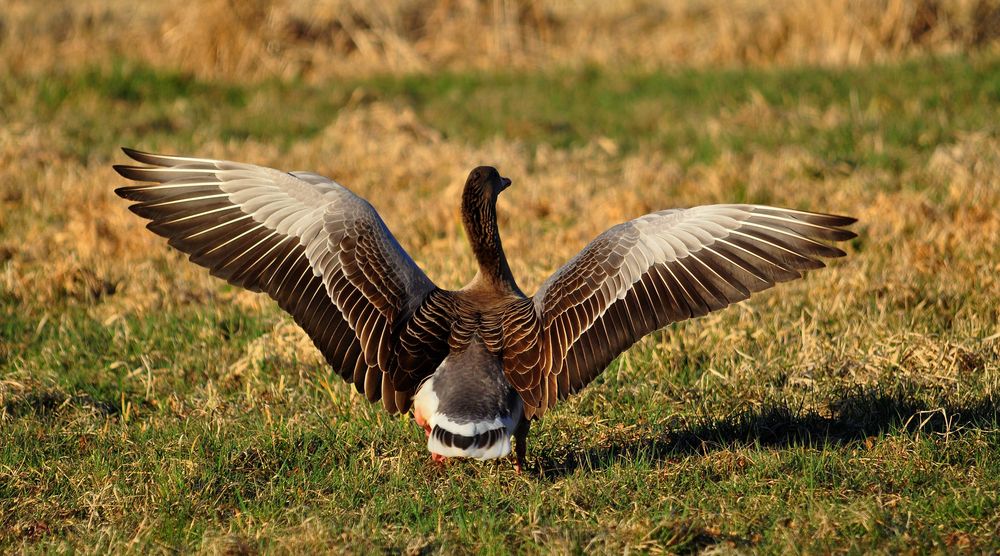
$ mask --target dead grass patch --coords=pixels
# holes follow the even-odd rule
[[[38,73],[52,68],[69,69],[107,64],[121,58],[154,66],[235,81],[273,77],[324,78],[388,73],[475,69],[603,66],[652,68],[721,65],[848,65],[889,61],[917,54],[940,54],[996,47],[1000,34],[1000,4],[995,0],[822,0],[739,1],[689,0],[671,3],[652,0],[562,2],[553,0],[397,0],[385,2],[278,0],[178,2],[137,4],[120,0],[39,3],[29,0],[11,0],[0,17],[0,69]]]

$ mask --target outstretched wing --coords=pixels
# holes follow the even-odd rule
[[[603,233],[545,282],[533,298],[537,336],[530,339],[537,344],[519,352],[534,352],[539,363],[532,369],[514,364],[504,369],[533,412],[539,414],[556,402],[581,389],[602,372],[615,357],[645,335],[668,324],[706,314],[748,298],[750,294],[801,276],[801,271],[824,267],[819,257],[840,257],[846,253],[823,242],[848,240],[856,234],[841,228],[855,222],[854,218],[754,205],[714,205],[656,212],[619,225]]]
[[[402,359],[408,363],[407,374],[419,377],[431,374],[438,364],[429,356],[446,351],[447,337],[435,323],[436,313],[422,318],[421,341],[400,342],[410,320],[436,288],[402,248],[370,204],[333,181],[311,173],[287,173],[268,168],[234,162],[149,154],[124,148],[126,155],[147,166],[114,166],[124,178],[147,183],[116,189],[117,195],[135,202],[129,209],[150,221],[147,227],[216,276],[253,291],[267,292],[306,331],[332,367],[372,401],[381,399],[389,412],[408,410],[412,391],[396,391],[392,377]],[[399,353],[408,346],[418,353]]]

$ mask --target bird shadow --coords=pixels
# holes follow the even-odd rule
[[[982,397],[958,405],[942,399],[933,403],[917,397],[912,389],[900,388],[890,391],[876,387],[852,387],[839,391],[832,397],[826,414],[789,406],[786,402],[775,402],[720,418],[710,418],[694,424],[677,421],[677,425],[667,422],[661,431],[652,431],[638,437],[612,440],[608,445],[578,451],[543,453],[536,457],[536,471],[540,477],[552,480],[569,475],[579,470],[598,470],[610,467],[619,462],[640,459],[662,462],[694,454],[708,454],[714,451],[753,447],[779,448],[793,446],[818,447],[851,443],[892,431],[908,434],[932,434],[955,437],[977,430],[996,430],[1000,421],[1000,406],[994,397]]]

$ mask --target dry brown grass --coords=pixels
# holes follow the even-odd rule
[[[740,0],[733,2],[702,0],[665,1],[631,0],[621,2],[537,0],[395,0],[391,2],[362,2],[354,0],[220,0],[138,3],[116,0],[53,1],[40,10],[36,0],[7,0],[0,16],[0,71],[41,73],[50,69],[105,65],[115,59],[126,59],[164,68],[239,81],[272,77],[324,78],[388,73],[497,68],[577,67],[582,65],[660,67],[722,65],[847,65],[894,60],[906,56],[996,48],[1000,35],[1000,0]]]
[[[532,155],[519,143],[497,139],[479,147],[442,138],[409,111],[377,103],[345,112],[316,138],[295,144],[287,153],[257,142],[205,144],[199,155],[244,160],[289,169],[312,169],[337,179],[373,202],[414,257],[442,287],[459,287],[474,271],[457,210],[461,184],[468,168],[480,163],[495,164],[516,182],[500,202],[501,226],[516,275],[528,292],[590,239],[610,225],[658,208],[730,201],[736,186],[744,183],[750,196],[768,195],[774,204],[851,214],[860,218],[865,249],[831,272],[819,272],[795,293],[768,298],[768,303],[794,303],[797,295],[813,295],[823,318],[848,321],[856,309],[874,301],[886,320],[906,309],[953,321],[951,327],[967,338],[989,336],[998,316],[968,310],[955,314],[951,306],[965,296],[1000,298],[995,243],[1000,231],[1000,143],[995,136],[967,134],[957,144],[940,146],[924,166],[908,169],[899,177],[871,168],[814,175],[828,163],[795,146],[744,156],[725,154],[715,162],[685,170],[659,152],[644,150],[624,157],[608,154],[605,140],[567,151],[543,147]],[[7,261],[0,288],[26,303],[80,303],[105,323],[130,314],[222,297],[258,310],[264,299],[241,291],[220,292],[217,282],[142,229],[143,222],[129,213],[111,189],[118,181],[108,167],[54,157],[45,150],[47,129],[15,134],[0,129],[0,151],[5,167],[0,187],[4,200],[8,230],[18,229],[0,250]],[[876,382],[888,359],[907,359],[917,375],[926,371],[937,377],[960,371],[986,345],[958,345],[877,322],[858,323],[847,337],[821,339],[809,337],[809,321],[779,325],[778,334],[804,335],[795,366],[802,369],[824,366],[850,349],[854,367],[845,370],[853,381]],[[723,317],[709,316],[703,328],[723,355],[742,341]],[[293,351],[306,345],[298,332],[279,325],[274,337]],[[241,365],[251,365],[268,355],[251,348]],[[925,188],[885,187],[884,183],[924,183]],[[753,313],[746,313],[746,328],[753,328]]]

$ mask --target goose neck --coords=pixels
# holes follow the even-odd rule
[[[518,290],[511,272],[503,248],[498,229],[495,204],[495,199],[494,202],[478,204],[463,202],[463,223],[479,267],[475,283],[484,283],[495,288]]]

